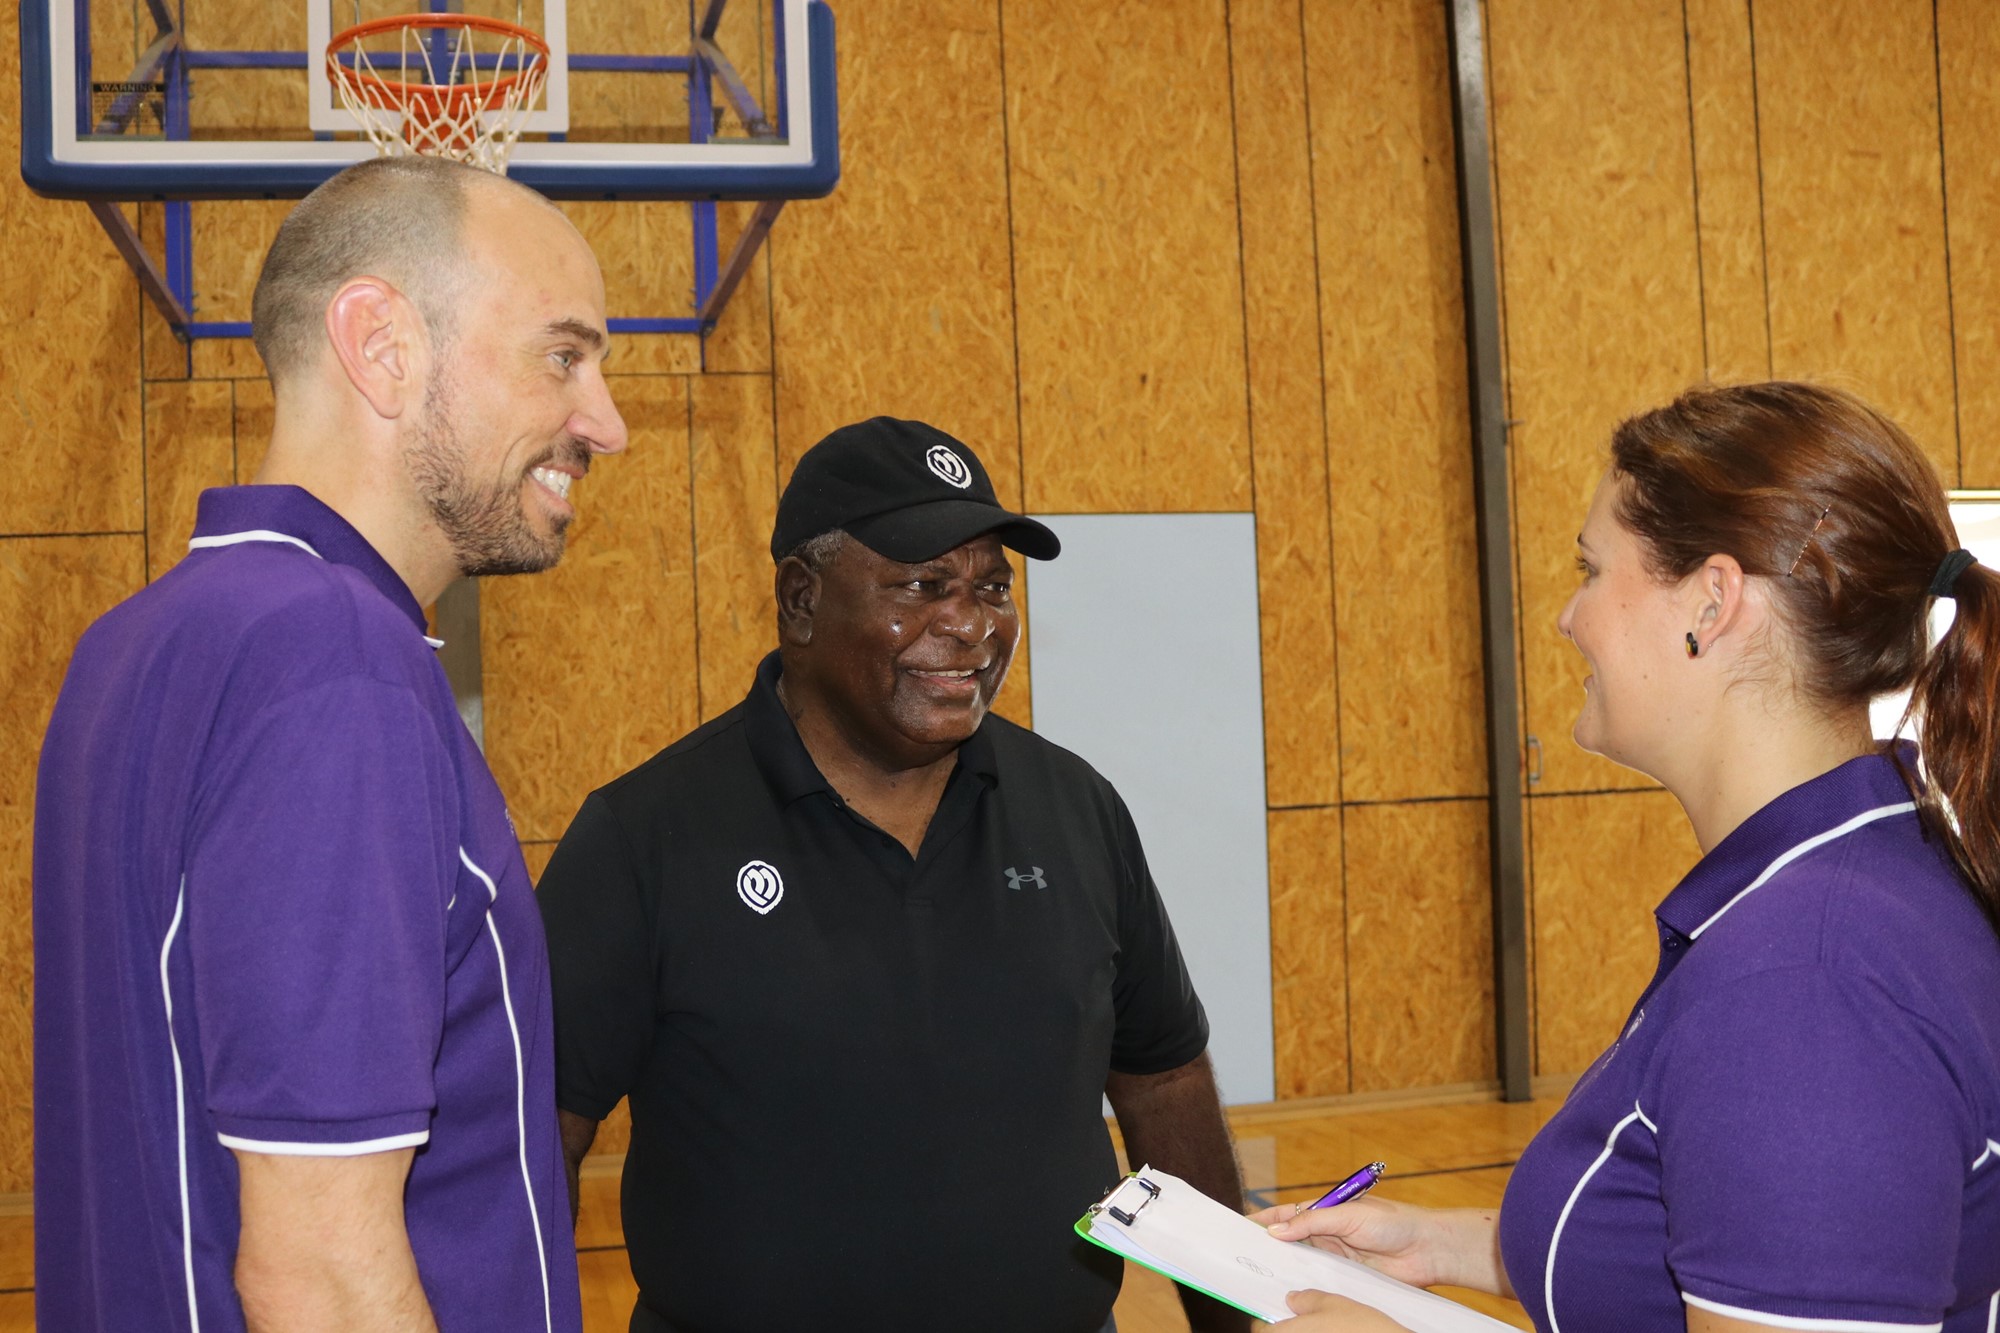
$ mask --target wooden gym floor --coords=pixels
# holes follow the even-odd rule
[[[1497,1206],[1512,1167],[1525,1143],[1560,1104],[1560,1097],[1510,1105],[1484,1100],[1441,1104],[1330,1108],[1306,1105],[1247,1108],[1231,1115],[1247,1186],[1259,1205],[1310,1199],[1369,1160],[1386,1160],[1391,1172],[1377,1189],[1381,1196],[1431,1206]],[[634,1296],[619,1223],[615,1163],[586,1168],[579,1245],[586,1333],[624,1333]],[[0,1333],[27,1333],[34,1328],[31,1215],[19,1207],[0,1216]],[[1131,1266],[1116,1310],[1120,1333],[1164,1333],[1187,1328],[1169,1281]],[[1451,1290],[1452,1295],[1521,1328],[1531,1328],[1517,1303]]]

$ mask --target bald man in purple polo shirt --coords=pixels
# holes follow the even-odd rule
[[[538,911],[501,796],[456,710],[421,609],[461,575],[532,572],[555,564],[573,513],[567,493],[596,455],[623,450],[627,434],[600,372],[607,342],[602,278],[588,246],[558,211],[529,190],[453,163],[407,157],[366,163],[339,174],[294,209],[268,255],[253,302],[257,344],[275,386],[274,436],[254,485],[204,492],[187,558],[94,624],[78,645],[41,753],[35,844],[37,1308],[42,1327],[67,1330],[580,1330],[579,1296],[554,1105],[548,978]]]

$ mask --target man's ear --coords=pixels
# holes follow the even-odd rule
[[[822,587],[821,578],[797,557],[787,557],[778,564],[774,577],[774,587],[781,640],[787,645],[802,646],[811,641],[814,618]]]
[[[430,371],[428,343],[413,303],[385,279],[363,275],[347,282],[334,294],[325,311],[325,327],[333,353],[349,383],[381,418],[396,419],[420,399],[424,379]]]

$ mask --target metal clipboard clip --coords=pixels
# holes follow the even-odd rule
[[[1160,1186],[1137,1173],[1133,1173],[1115,1187],[1097,1204],[1089,1209],[1092,1214],[1105,1213],[1127,1228],[1133,1227],[1139,1214],[1162,1194]],[[1143,1196],[1128,1210],[1120,1207],[1116,1201],[1126,1192],[1136,1188]]]

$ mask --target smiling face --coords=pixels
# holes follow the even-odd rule
[[[896,562],[850,539],[819,572],[807,638],[788,637],[785,674],[820,700],[856,749],[891,767],[913,767],[966,740],[976,731],[1001,687],[1019,637],[1019,618],[1011,593],[1013,571],[999,537],[987,533],[926,562]]]
[[[622,451],[628,435],[601,373],[608,346],[602,277],[586,243],[560,214],[531,198],[494,189],[466,223],[466,289],[460,297],[455,330],[440,353],[405,449],[411,477],[464,575],[536,572],[558,562],[574,512],[569,487],[587,472],[594,454]]]
[[[1656,777],[1689,718],[1689,692],[1695,683],[1689,675],[1685,635],[1698,626],[1686,586],[1659,582],[1648,567],[1642,541],[1618,520],[1617,509],[1624,482],[1608,473],[1598,486],[1579,539],[1578,565],[1583,581],[1559,615],[1558,629],[1577,646],[1591,672],[1585,683],[1585,699],[1574,728],[1574,738],[1581,748]]]

